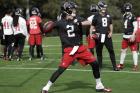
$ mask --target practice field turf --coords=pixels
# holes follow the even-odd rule
[[[61,45],[60,41],[58,37],[44,37],[43,42],[44,51],[46,59],[43,61],[39,61],[41,60],[36,58],[31,61],[28,61],[28,45],[25,46],[25,48],[22,61],[18,62],[16,60],[12,61],[5,61],[1,59],[0,60],[0,93],[40,93],[41,89],[46,84],[50,77],[52,73],[56,70],[60,60],[61,56]],[[102,80],[105,86],[112,88],[113,92],[111,93],[140,93],[140,71],[134,72],[132,70],[133,63],[132,56],[130,50],[128,50],[125,62],[125,67],[122,71],[116,72],[113,71],[109,56],[109,55],[106,49],[104,47],[103,56],[104,56],[103,61],[103,68],[101,71]],[[77,64],[74,66],[70,66],[68,70],[61,76],[51,88],[49,93],[96,93],[95,90],[95,79],[93,78],[90,66],[82,67],[81,65]],[[115,50],[117,63],[119,63],[120,54],[121,42],[122,37],[120,33],[120,35],[114,34],[116,35],[113,35],[114,48]],[[86,45],[85,41],[84,42]]]

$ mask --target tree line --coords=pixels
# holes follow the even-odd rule
[[[1,12],[0,16],[2,17],[4,13],[5,7],[9,7],[10,6],[11,8],[22,7],[25,11],[27,7],[28,8],[37,7],[39,8],[42,15],[42,17],[45,21],[47,18],[47,20],[51,19],[55,20],[57,16],[58,15],[60,10],[60,6],[63,1],[69,1],[69,0],[0,0],[0,14]],[[133,6],[133,11],[132,11],[136,16],[140,16],[140,4],[139,0],[105,0],[105,2],[106,2],[108,6],[108,10],[111,15],[112,15],[114,27],[114,32],[118,33],[122,33],[123,31],[122,26],[123,26],[122,22],[123,8],[123,4],[127,2],[131,3]],[[73,1],[77,3],[78,5],[78,11],[79,15],[80,15],[85,18],[86,18],[90,15],[91,15],[90,11],[89,10],[91,4],[97,4],[99,0],[70,0],[71,1]]]

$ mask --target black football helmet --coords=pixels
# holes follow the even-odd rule
[[[132,4],[130,3],[125,3],[123,7],[125,13],[126,12],[131,12],[132,8]]]
[[[105,2],[101,1],[99,1],[98,4],[98,8],[100,9],[107,8],[107,4]]]
[[[17,8],[15,11],[15,15],[18,15],[19,16],[23,15],[23,9],[21,8]]]
[[[64,2],[61,7],[61,11],[63,11],[63,12],[68,14],[72,14],[72,9],[76,9],[78,7],[76,3],[70,1],[68,2]]]
[[[90,11],[93,12],[98,12],[98,6],[96,4],[92,4],[90,7]]]
[[[37,7],[33,7],[31,10],[31,15],[40,15],[40,12],[38,8]]]

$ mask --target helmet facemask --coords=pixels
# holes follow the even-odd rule
[[[15,11],[15,15],[20,16],[24,15],[23,14],[23,10],[21,8],[17,8]]]
[[[98,7],[100,12],[102,13],[106,13],[107,9],[107,4],[104,3],[106,2],[100,2],[102,1],[98,2]]]
[[[67,16],[76,17],[76,11],[77,5],[73,2],[64,2],[63,6],[61,8],[62,13],[63,13]]]
[[[99,12],[98,11],[99,9],[97,5],[96,4],[92,4],[90,7],[90,11],[93,13]]]
[[[125,3],[123,7],[125,13],[126,12],[131,12],[132,10],[132,4],[128,3]]]

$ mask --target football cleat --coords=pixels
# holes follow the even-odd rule
[[[40,60],[44,60],[45,59],[44,56],[41,56]]]
[[[122,64],[118,64],[117,67],[119,69],[123,69],[124,67],[124,65]]]
[[[121,70],[117,67],[112,69],[115,71],[119,71]]]
[[[134,65],[132,69],[134,71],[138,71],[138,66],[136,65]]]
[[[22,61],[22,59],[18,57],[17,60],[18,61]]]
[[[30,62],[32,59],[32,57],[30,57],[29,60]]]
[[[4,56],[5,55],[0,55],[0,58],[3,58]]]
[[[41,93],[48,93],[48,91],[44,90],[42,90]]]
[[[96,86],[96,92],[106,92],[104,93],[108,92],[112,92],[112,89],[108,88],[105,88],[102,83],[98,83]]]
[[[13,61],[12,57],[10,55],[8,58],[8,61]]]
[[[8,58],[4,56],[3,59],[5,60],[9,59]]]
[[[103,88],[105,89],[96,89],[96,92],[102,92],[107,93],[108,92],[112,92],[112,89],[108,88]]]
[[[20,61],[20,58],[17,58],[17,61]]]

